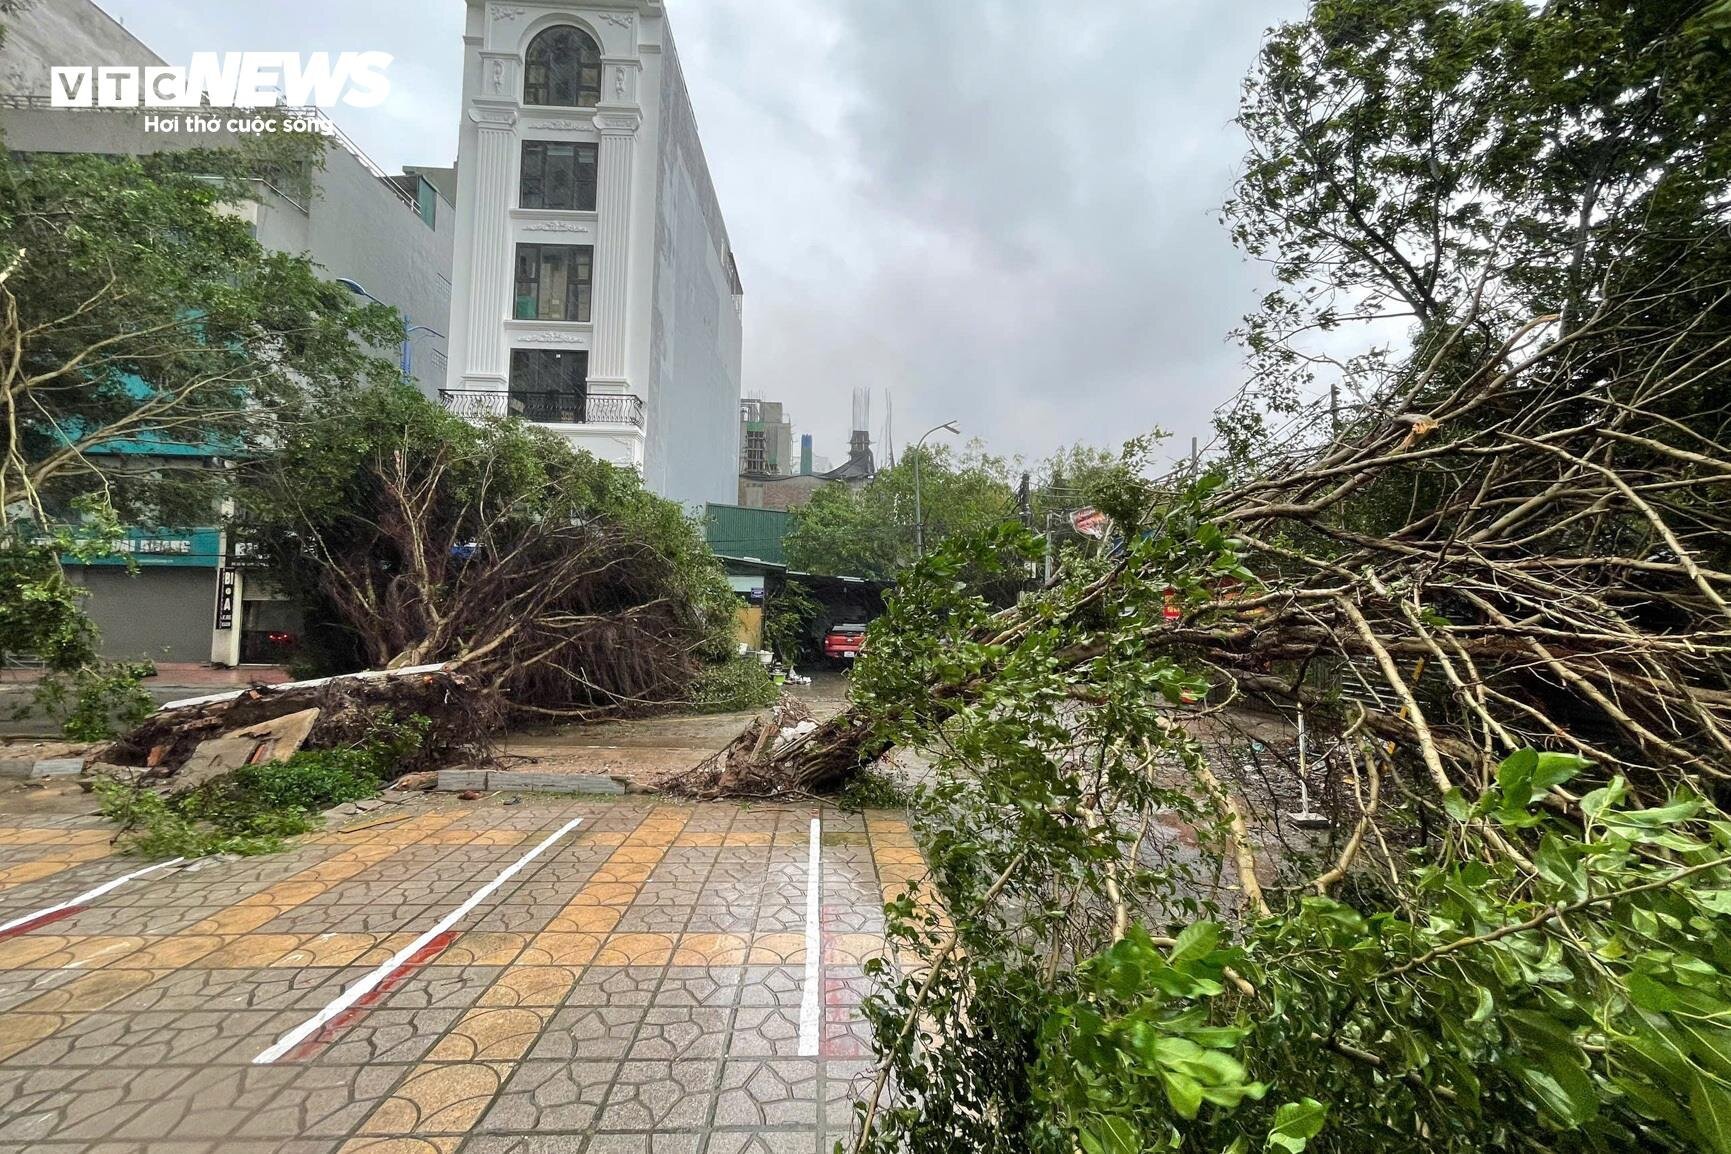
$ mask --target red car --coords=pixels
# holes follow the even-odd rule
[[[832,627],[825,635],[822,642],[822,654],[832,666],[841,667],[857,659],[865,644],[867,627],[863,624],[840,624]]]

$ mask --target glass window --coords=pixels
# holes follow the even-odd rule
[[[542,32],[531,42],[525,57],[525,80],[524,103],[528,105],[571,107],[593,107],[599,103],[601,88],[601,52],[594,39],[580,29],[570,26],[558,26]]]
[[[594,211],[596,207],[598,145],[591,143],[570,143],[539,141],[528,141],[523,144],[520,189],[520,206],[524,208]]]
[[[513,349],[511,353],[509,389],[509,412],[528,421],[547,423],[584,423],[586,418],[586,398],[587,352],[578,350],[551,350]]]
[[[517,246],[514,317],[525,320],[589,321],[591,317],[593,246],[521,244]]]

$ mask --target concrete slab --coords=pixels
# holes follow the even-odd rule
[[[443,769],[438,771],[436,789],[448,792],[459,792],[469,790],[486,790],[488,774],[487,770],[471,769]]]
[[[615,795],[627,793],[626,783],[609,776],[593,774],[521,771],[491,771],[488,776],[488,788],[501,791],[534,792],[564,792]]]
[[[285,760],[299,750],[322,712],[314,708],[286,715],[202,742],[173,778],[173,788],[179,790],[190,789],[247,765]]]
[[[37,760],[32,766],[29,776],[34,779],[76,776],[83,772],[85,765],[84,758],[53,758]]]

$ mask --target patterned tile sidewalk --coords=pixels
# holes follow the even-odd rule
[[[850,1102],[868,1067],[869,1041],[857,1007],[868,986],[861,964],[882,951],[882,901],[922,872],[918,850],[900,817],[776,807],[525,799],[425,810],[394,824],[321,834],[287,854],[142,876],[53,921],[0,935],[0,1154],[252,1154],[734,1154],[826,1151],[850,1129]],[[94,818],[36,819],[27,827],[0,814],[0,924],[67,901],[144,863],[110,854],[106,829]],[[367,994],[272,1063],[254,1061],[574,818],[583,820]],[[807,966],[811,819],[821,816],[816,966]]]

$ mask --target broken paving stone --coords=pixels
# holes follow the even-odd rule
[[[107,779],[128,785],[135,785],[147,775],[147,771],[139,767],[120,766],[107,763],[98,762],[90,765],[80,783],[85,792],[92,792],[98,780]]]
[[[83,757],[74,757],[70,758],[48,758],[37,760],[32,767],[30,777],[34,779],[77,776],[83,772],[85,765]]]
[[[353,803],[358,810],[362,812],[368,812],[382,808],[386,803],[382,800],[374,798],[359,800]]]

